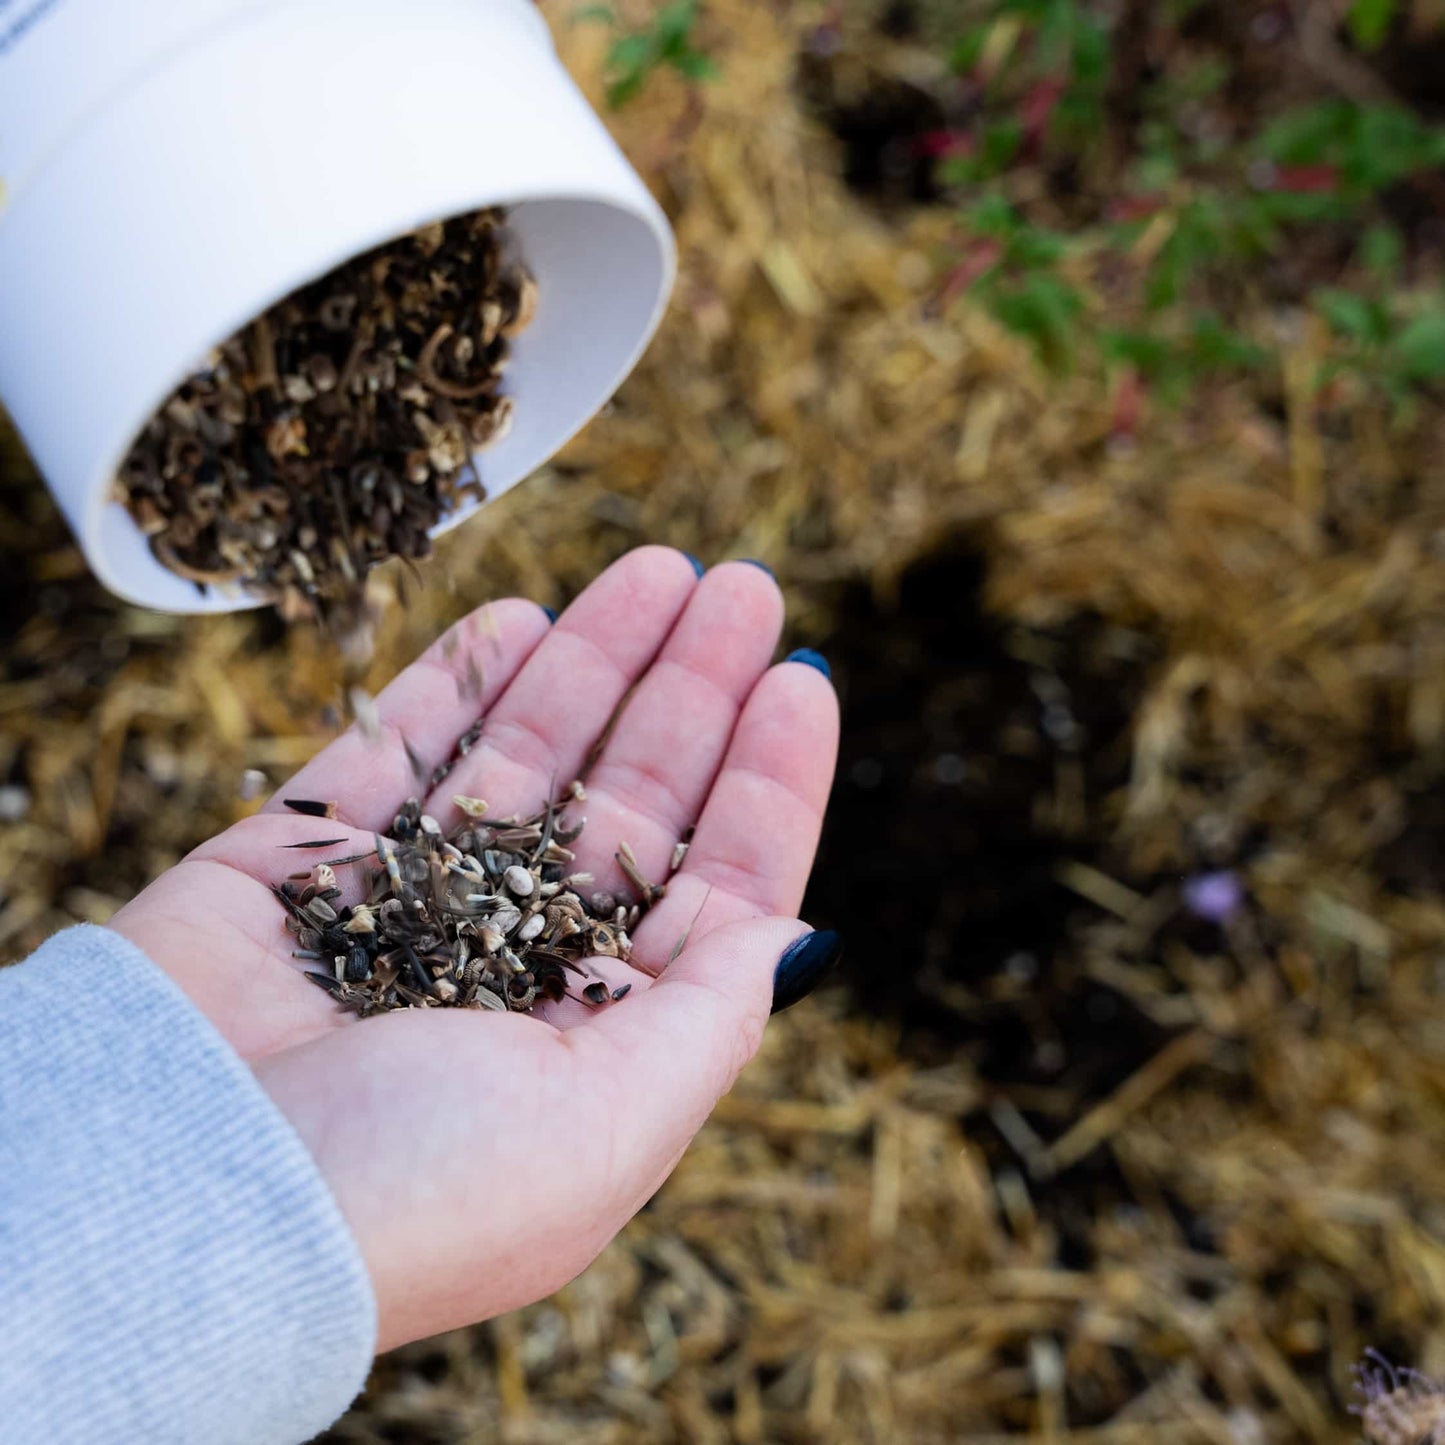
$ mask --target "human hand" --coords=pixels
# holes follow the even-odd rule
[[[355,1233],[377,1294],[381,1350],[543,1298],[582,1270],[661,1183],[760,1041],[782,956],[778,1001],[807,990],[837,952],[831,935],[806,935],[797,918],[837,754],[837,699],[815,666],[768,666],[782,627],[782,595],[761,568],[726,563],[699,579],[683,554],[654,546],[631,553],[598,577],[553,627],[537,605],[516,599],[487,605],[431,648],[376,699],[383,736],[371,742],[355,727],[316,757],[262,811],[199,848],[120,911],[111,922],[173,977],[247,1061],[311,1150]],[[612,985],[634,985],[624,1002],[595,1011],[571,999],[526,1014],[416,1009],[362,1021],[343,1014],[302,975],[270,885],[313,858],[279,848],[323,836],[339,838],[336,853],[365,852],[417,786],[406,743],[428,771],[446,759],[480,712],[486,718],[479,742],[422,804],[449,830],[459,819],[454,794],[485,797],[492,816],[529,811],[585,772],[588,822],[575,866],[595,873],[599,886],[626,893],[611,854],[625,839],[648,877],[664,877],[679,837],[697,827],[683,866],[635,932],[631,966],[600,958],[590,965]],[[336,800],[338,823],[291,814],[281,796]],[[339,878],[358,900],[362,881]]]

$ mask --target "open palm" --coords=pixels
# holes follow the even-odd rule
[[[253,1068],[311,1149],[355,1232],[377,1291],[382,1349],[543,1297],[582,1270],[664,1178],[761,1039],[779,954],[805,930],[795,917],[812,862],[837,749],[837,702],[823,675],[808,666],[769,666],[782,625],[782,597],[765,571],[726,563],[699,580],[682,553],[644,547],[611,566],[554,625],[529,601],[494,602],[461,622],[378,697],[381,738],[350,730],[302,770],[282,794],[336,802],[336,823],[289,813],[280,799],[197,850],[118,913],[112,923],[171,975]],[[587,776],[586,826],[576,862],[604,887],[627,891],[611,855],[626,840],[647,876],[664,877],[678,841],[695,826],[692,844],[664,899],[636,929],[631,966],[600,958],[590,965],[611,984],[634,984],[625,1002],[595,1012],[570,999],[526,1015],[427,1009],[356,1021],[302,977],[270,885],[330,853],[282,852],[286,844],[335,837],[335,854],[367,852],[417,786],[414,758],[430,773],[481,715],[481,738],[422,805],[448,829],[459,821],[454,794],[484,797],[493,816],[534,810],[574,777]],[[361,870],[340,869],[339,885],[360,897]]]

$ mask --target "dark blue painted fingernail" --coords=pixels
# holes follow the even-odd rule
[[[810,648],[801,648],[792,652],[785,658],[785,662],[798,663],[814,668],[826,678],[831,679],[831,669],[827,659],[820,653]]]
[[[700,579],[704,576],[706,570],[702,562],[697,558],[691,554],[683,552],[683,554],[691,565],[697,577]]]
[[[753,558],[737,559],[763,571],[771,578],[776,579],[775,573],[767,564],[760,560]]]
[[[550,622],[555,624],[558,619],[559,615],[557,610],[547,606],[543,606],[542,609],[547,616]]]
[[[842,940],[836,932],[828,930],[810,932],[794,941],[782,955],[775,974],[774,998],[771,1012],[775,1014],[802,1000],[818,986],[842,957]]]

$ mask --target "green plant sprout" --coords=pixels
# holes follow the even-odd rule
[[[1413,391],[1445,381],[1445,292],[1436,281],[1408,289],[1406,244],[1388,200],[1416,184],[1433,197],[1445,159],[1445,131],[1402,105],[1335,98],[1291,107],[1237,135],[1185,122],[1231,84],[1229,63],[1197,47],[1183,47],[1181,62],[1141,80],[1122,121],[1107,109],[1120,39],[1086,0],[967,0],[946,57],[976,100],[965,125],[932,141],[941,183],[960,203],[959,254],[944,287],[945,297],[967,293],[1007,329],[1027,339],[1045,366],[1064,370],[1090,357],[1108,369],[1131,369],[1161,400],[1182,401],[1204,377],[1238,375],[1267,363],[1272,350],[1241,329],[1260,311],[1259,271],[1304,246],[1328,258],[1355,227],[1359,244],[1332,278],[1303,299],[1327,322],[1336,347],[1320,385],[1347,374],[1400,405]],[[1363,53],[1388,41],[1404,8],[1395,0],[1354,0],[1341,35]],[[1179,26],[1204,8],[1197,0],[1173,0],[1156,8],[1157,23]],[[1036,177],[1054,172],[1077,179],[1061,199],[1039,191]]]
[[[577,20],[606,23],[617,32],[606,60],[607,103],[617,109],[636,98],[659,69],[670,68],[692,83],[710,79],[717,73],[714,61],[693,39],[701,8],[700,0],[669,0],[645,28],[626,29],[611,4],[591,5],[577,12]]]

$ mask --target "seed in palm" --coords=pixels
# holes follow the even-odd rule
[[[411,798],[394,818],[390,837],[376,836],[373,851],[320,863],[312,874],[286,880],[274,889],[298,942],[297,958],[325,965],[307,975],[345,1010],[363,1016],[409,1008],[453,1007],[526,1012],[542,1000],[560,1001],[574,984],[582,1001],[598,1007],[625,997],[629,986],[612,989],[589,969],[586,960],[601,955],[627,962],[632,954],[631,932],[647,907],[663,894],[660,887],[644,885],[641,903],[630,905],[591,891],[592,875],[574,871],[574,844],[586,821],[566,823],[562,810],[581,795],[577,787],[533,816],[486,820],[484,803],[471,797],[455,799],[464,819],[450,835]],[[355,905],[342,906],[334,869],[359,863],[370,865],[366,897]],[[314,817],[313,806],[298,800],[296,811]],[[624,843],[620,850],[636,872],[635,859]]]

